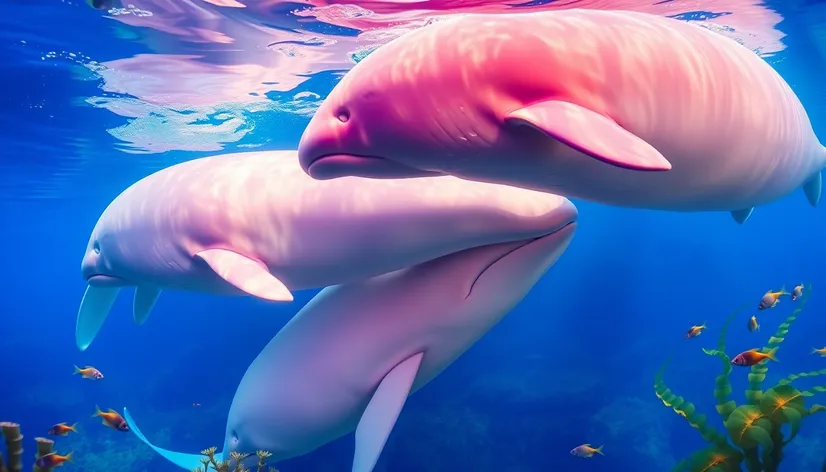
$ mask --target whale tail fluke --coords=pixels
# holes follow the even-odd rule
[[[147,439],[140,430],[126,408],[123,408],[123,417],[127,423],[131,431],[137,438],[171,463],[188,471],[198,470],[202,466],[202,460],[204,456],[197,454],[188,454],[171,451],[156,446]],[[223,462],[223,453],[219,452],[214,455],[215,462]]]

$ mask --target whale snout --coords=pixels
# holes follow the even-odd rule
[[[100,272],[97,266],[99,257],[91,251],[88,251],[84,257],[81,264],[81,274],[84,279],[88,281],[88,280],[96,275],[99,275]]]
[[[95,287],[121,287],[129,284],[123,278],[112,275],[102,267],[102,262],[100,256],[96,251],[90,250],[84,257],[81,264],[81,275],[87,281],[88,285]]]
[[[340,176],[332,174],[329,169],[325,169],[326,165],[321,165],[325,157],[342,152],[345,144],[345,130],[343,129],[346,124],[336,120],[328,109],[332,106],[328,103],[324,103],[310,121],[300,139],[298,150],[298,157],[301,168],[310,176],[319,180],[326,180]]]
[[[365,113],[358,116],[358,112],[339,104],[340,100],[327,100],[319,109],[313,117],[302,135],[298,149],[298,156],[301,167],[312,178],[318,180],[327,180],[349,176],[378,179],[395,179],[443,175],[443,173],[413,168],[388,157],[382,153],[394,154],[399,149],[387,149],[375,140],[375,129],[381,125]]]

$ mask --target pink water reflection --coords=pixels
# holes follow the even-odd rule
[[[201,107],[220,109],[222,105],[237,107],[268,102],[267,92],[292,92],[313,75],[327,71],[349,69],[354,63],[353,56],[387,42],[404,33],[444,16],[468,13],[504,13],[576,8],[621,9],[671,16],[703,11],[712,14],[696,22],[734,38],[764,56],[783,50],[782,33],[774,28],[782,17],[756,0],[678,0],[669,2],[624,0],[560,0],[544,5],[515,7],[525,1],[465,0],[380,1],[372,0],[300,0],[288,3],[282,0],[129,0],[129,7],[109,10],[107,17],[146,32],[145,41],[154,52],[107,62],[100,71],[106,91],[127,94],[149,105],[174,109]],[[112,100],[105,100],[98,106],[115,107]],[[282,111],[290,111],[283,103],[274,106]],[[327,90],[313,90],[323,95]],[[329,25],[352,30],[340,30]]]

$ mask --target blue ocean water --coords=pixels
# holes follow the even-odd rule
[[[132,435],[104,427],[93,415],[96,407],[130,410],[155,445],[193,453],[223,443],[225,417],[238,382],[255,355],[315,292],[300,292],[292,305],[275,305],[249,298],[166,291],[145,326],[133,324],[129,297],[120,297],[96,342],[83,353],[74,344],[76,311],[86,285],[78,271],[89,233],[106,205],[131,183],[167,165],[219,152],[294,148],[310,115],[299,102],[306,97],[324,97],[344,71],[333,68],[313,73],[293,89],[267,93],[269,102],[290,103],[290,109],[243,104],[179,107],[171,112],[147,98],[112,88],[120,73],[116,64],[102,71],[98,64],[158,52],[160,38],[143,28],[126,26],[80,2],[7,0],[0,5],[0,88],[0,200],[2,271],[0,322],[0,420],[21,424],[26,470],[33,465],[34,439],[58,422],[78,423],[78,434],[55,438],[58,453],[74,452],[64,470],[150,472],[177,471]],[[409,398],[376,469],[380,472],[459,471],[535,472],[666,471],[707,444],[696,430],[656,398],[653,386],[656,372],[670,358],[664,382],[708,417],[708,423],[724,433],[713,393],[721,362],[701,351],[716,347],[720,329],[730,313],[747,304],[729,328],[726,351],[730,356],[765,344],[798,304],[787,299],[759,316],[762,330],[750,334],[745,325],[766,290],[812,283],[812,296],[791,327],[767,376],[766,387],[791,374],[826,369],[826,359],[811,354],[812,347],[826,347],[824,280],[826,212],[811,208],[801,191],[759,209],[740,227],[726,213],[674,213],[614,208],[578,201],[580,224],[572,246],[515,310],[432,383]],[[801,97],[820,139],[826,141],[826,116],[822,80],[826,71],[826,11],[819,2],[778,2],[762,6],[779,15],[784,49],[767,58]],[[785,448],[781,471],[818,472],[826,459],[826,414],[804,418],[799,435]],[[282,472],[338,471],[350,468],[353,438],[351,434],[309,454],[277,464]],[[734,400],[743,403],[748,370],[736,367],[731,375]],[[570,449],[584,443],[603,445],[605,455],[587,459],[569,455]],[[99,382],[72,375],[73,365],[98,367],[106,377]],[[309,29],[326,38],[351,34],[318,21]],[[698,338],[684,339],[687,328],[707,321],[708,329]],[[794,382],[803,389],[826,384],[826,375]],[[826,393],[806,398],[807,406],[826,402]]]

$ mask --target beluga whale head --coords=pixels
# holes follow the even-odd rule
[[[121,289],[125,287],[135,287],[133,313],[136,323],[142,324],[150,314],[161,291],[158,286],[146,282],[155,264],[164,261],[163,265],[176,265],[176,258],[171,253],[158,246],[158,241],[142,230],[140,223],[140,215],[125,210],[123,196],[129,192],[128,189],[112,202],[99,218],[90,236],[81,264],[81,275],[88,284],[79,308],[76,327],[76,343],[80,350],[86,350],[102,326]]]
[[[298,148],[301,165],[312,178],[323,180],[351,176],[371,178],[407,178],[447,174],[478,181],[508,182],[512,174],[537,172],[535,161],[544,163],[540,173],[547,178],[597,171],[607,166],[636,171],[669,171],[672,164],[651,145],[628,131],[604,113],[609,103],[600,75],[601,64],[579,63],[577,38],[569,39],[560,12],[543,13],[496,15],[472,14],[443,20],[414,30],[378,48],[348,71],[325,99],[305,129]]]

